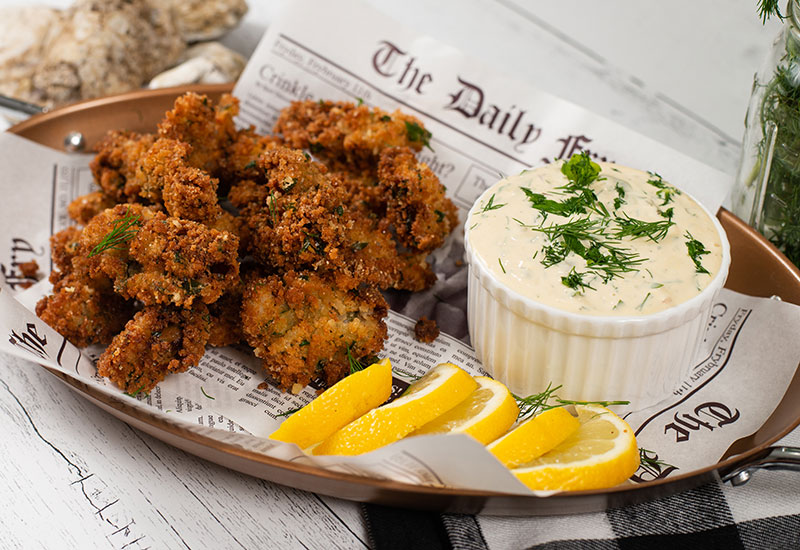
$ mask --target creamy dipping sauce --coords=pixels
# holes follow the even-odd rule
[[[652,314],[685,302],[700,293],[716,275],[722,262],[722,245],[715,224],[697,203],[655,174],[608,163],[593,163],[585,155],[573,157],[567,164],[568,177],[561,171],[566,162],[560,161],[501,180],[486,192],[472,208],[467,226],[470,245],[498,280],[517,293],[541,303],[566,311],[605,316],[638,316]],[[587,168],[601,171],[598,176],[582,176]]]

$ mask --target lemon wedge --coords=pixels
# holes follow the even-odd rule
[[[410,434],[412,436],[427,434],[456,433],[465,433],[471,436],[483,444],[488,443],[507,431],[515,421],[519,413],[519,409],[512,395],[505,385],[491,378],[482,376],[474,378],[479,386],[466,399],[447,412],[428,423]]]
[[[385,402],[390,396],[392,385],[392,369],[389,359],[384,359],[339,381],[317,397],[307,405],[287,418],[269,437],[275,440],[294,443],[303,449],[321,441],[360,416]]]
[[[612,487],[626,481],[639,467],[639,453],[633,431],[627,423],[607,408],[593,405],[576,405],[580,427],[560,444],[540,457],[510,471],[532,490],[585,490]]]
[[[556,407],[545,411],[538,415],[522,422],[511,431],[487,445],[487,450],[508,468],[514,468],[541,456],[561,443],[572,434],[577,431],[580,425],[579,420],[562,407]]]
[[[390,403],[374,409],[361,416],[333,434],[311,450],[314,455],[356,455],[371,451],[398,440],[451,409],[470,395],[478,385],[470,375],[460,368],[450,363],[444,363],[435,367],[418,380],[411,384],[404,394]]]

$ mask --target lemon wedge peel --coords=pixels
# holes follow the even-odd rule
[[[519,413],[519,409],[513,396],[505,385],[489,377],[480,376],[474,378],[479,385],[467,398],[450,410],[410,434],[409,437],[428,434],[465,433],[485,445],[506,432],[514,423]]]
[[[537,491],[553,490],[557,491],[602,489],[615,486],[626,481],[639,468],[639,453],[633,430],[625,421],[605,407],[589,405],[576,405],[580,427],[560,444],[540,457],[511,470],[518,479],[531,489]]]
[[[313,455],[358,455],[377,449],[400,439],[454,407],[469,396],[476,388],[478,384],[467,372],[451,363],[443,363],[433,368],[425,375],[413,383],[403,395],[392,402],[369,411],[331,435],[313,449]]]
[[[329,388],[305,406],[284,420],[277,430],[270,435],[270,439],[297,444],[301,448],[305,449],[320,442],[352,421],[385,402],[391,394],[392,382],[392,370],[390,360],[386,358],[346,377]]]
[[[522,422],[506,434],[487,445],[487,450],[508,468],[514,468],[537,458],[554,448],[579,429],[581,423],[563,407],[555,407]]]

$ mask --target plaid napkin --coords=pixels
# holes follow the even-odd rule
[[[449,514],[404,510],[369,504],[362,505],[372,546],[376,550],[409,548],[475,550],[559,549],[646,549],[650,550],[713,549],[727,550],[740,549],[800,550],[800,471],[759,471],[744,485],[735,488],[729,484],[714,483],[654,501],[604,512],[567,516],[533,517],[504,517]],[[800,447],[800,427],[776,445]]]
[[[543,517],[501,517],[446,514],[398,509],[369,504],[362,507],[372,545],[376,549],[417,549],[512,550],[532,548],[539,549],[646,549],[650,550],[715,549],[785,549],[800,550],[800,472],[780,471],[756,472],[747,484],[737,487],[720,483],[709,484],[689,491],[638,505],[591,514]],[[444,258],[433,264],[438,276],[437,284],[428,291],[411,295],[400,293],[387,296],[392,308],[412,318],[427,317],[436,320],[442,331],[468,342],[466,318],[466,291],[467,271],[462,262],[463,248],[457,242]],[[800,447],[800,427],[775,445]]]

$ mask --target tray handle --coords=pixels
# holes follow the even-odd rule
[[[746,463],[740,465],[731,471],[722,476],[722,482],[730,482],[732,486],[739,486],[748,482],[755,470],[788,470],[800,472],[800,447],[774,446],[765,449]]]

